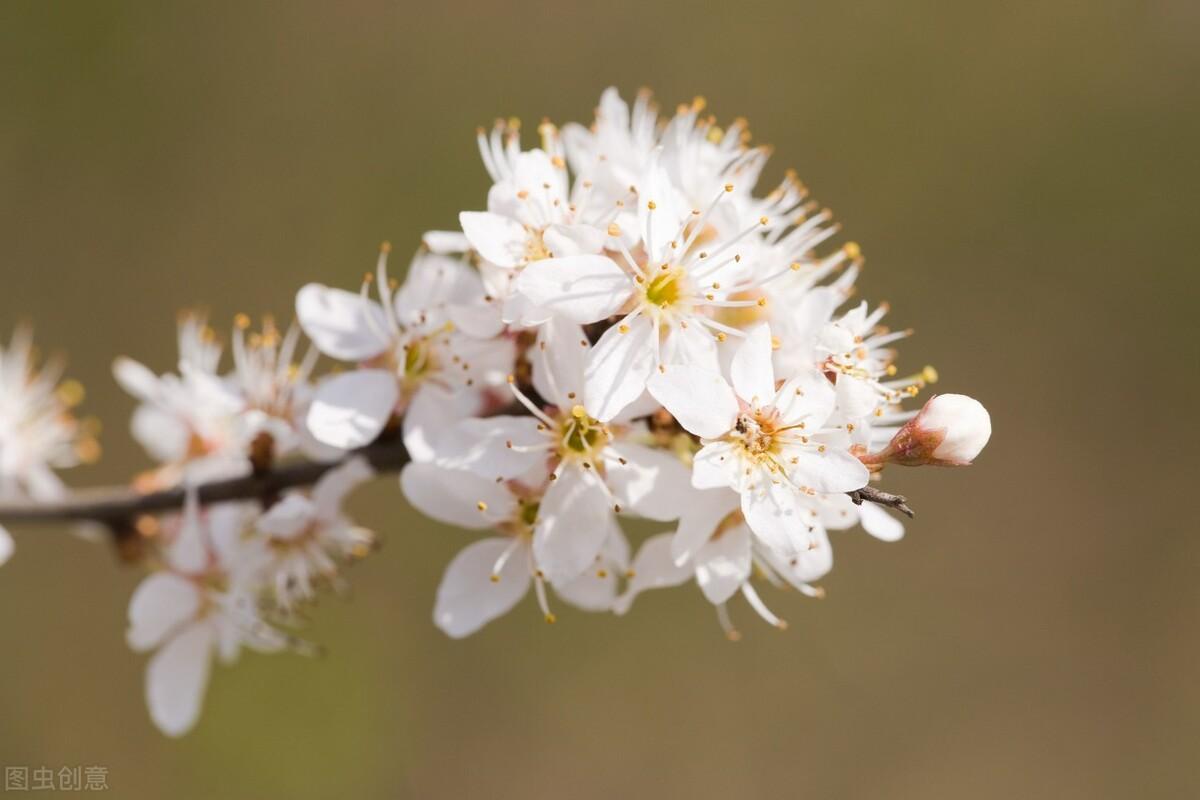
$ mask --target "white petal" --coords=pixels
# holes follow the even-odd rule
[[[454,303],[446,306],[447,316],[457,329],[472,337],[486,339],[499,335],[505,326],[501,314],[502,308],[499,302],[480,302],[471,304]]]
[[[339,513],[342,502],[347,495],[359,486],[375,477],[376,472],[363,457],[356,457],[348,460],[343,464],[330,470],[316,482],[312,491],[312,498],[317,507],[319,515],[322,519],[331,519]]]
[[[731,429],[735,423],[738,412],[738,403],[733,391],[723,377],[718,373],[688,365],[666,365],[664,369],[651,376],[647,383],[648,390],[676,419],[688,431],[702,438],[717,438]]]
[[[411,264],[405,280],[393,296],[392,300],[398,319],[403,323],[420,323],[423,317],[432,311],[450,303],[463,304],[484,304],[485,291],[479,272],[459,258],[429,253],[416,255]]]
[[[694,575],[691,565],[677,566],[670,552],[672,538],[670,534],[659,534],[648,539],[644,542],[633,562],[631,569],[633,575],[628,584],[625,592],[617,601],[613,611],[619,614],[626,613],[639,593],[648,589],[665,588],[680,585]]]
[[[686,328],[678,325],[671,327],[663,341],[662,358],[664,364],[687,364],[717,372],[721,371],[716,339],[700,323],[692,322]]]
[[[524,268],[515,283],[516,289],[536,304],[580,324],[586,324],[603,319],[619,311],[631,295],[633,283],[629,276],[611,259],[602,255],[581,255],[535,261]]]
[[[824,454],[809,448],[798,447],[786,449],[783,459],[788,476],[796,485],[828,493],[846,492],[861,488],[869,481],[870,473],[860,460],[845,450],[828,448]]]
[[[503,484],[462,470],[450,470],[428,463],[410,463],[401,471],[400,482],[403,493],[410,504],[427,516],[445,524],[472,529],[482,529],[493,527],[497,521],[511,517],[515,508],[515,501]]]
[[[194,616],[199,607],[200,597],[197,587],[191,581],[169,572],[156,572],[145,578],[138,586],[131,598],[128,613],[129,627],[126,634],[127,643],[133,650],[142,651],[156,647],[170,632]]]
[[[638,203],[639,223],[643,241],[648,249],[652,246],[651,261],[666,260],[670,242],[680,228],[680,224],[690,212],[681,201],[679,194],[666,170],[659,165],[660,152],[655,152],[652,157],[651,162],[638,189],[639,199]]]
[[[611,530],[613,510],[610,500],[594,470],[570,465],[560,469],[558,479],[551,484],[540,503],[534,542],[535,561],[552,583],[565,583],[575,578],[592,565]]]
[[[10,559],[14,551],[15,547],[12,537],[7,530],[0,526],[0,565],[2,565]]]
[[[157,406],[146,403],[136,408],[131,419],[131,432],[133,436],[155,460],[165,463],[182,461],[186,458],[192,435],[192,430],[179,415],[167,412]]]
[[[402,423],[402,433],[406,449],[412,461],[423,462],[435,460],[441,453],[443,441],[463,417],[478,410],[477,394],[473,392],[450,392],[426,382],[416,390],[406,409]]]
[[[660,410],[661,404],[649,393],[645,391],[608,421],[615,423],[629,423],[640,418],[647,417]]]
[[[550,225],[543,235],[544,242],[554,257],[561,257],[601,253],[607,237],[606,232],[591,225],[576,224],[572,225]]]
[[[791,490],[770,483],[765,491],[757,490],[742,492],[741,497],[742,512],[751,530],[766,546],[782,556],[792,556],[797,548],[796,542],[801,533],[808,528],[808,518],[801,514]]]
[[[540,461],[547,461],[550,452],[544,450],[526,452],[521,449],[545,444],[548,434],[538,429],[540,424],[536,418],[529,416],[500,416],[466,419],[454,426],[440,442],[436,463],[446,468],[467,470],[486,478],[513,478],[528,471]]]
[[[386,425],[397,403],[398,388],[395,376],[384,370],[364,369],[329,376],[318,385],[306,417],[306,424],[315,439],[330,446],[346,449],[361,447],[374,441]]]
[[[772,360],[772,343],[769,325],[761,324],[750,331],[736,352],[731,363],[731,375],[733,388],[738,396],[748,402],[757,400],[760,405],[766,405],[776,396],[775,378]]]
[[[312,500],[297,492],[290,492],[272,506],[259,518],[256,526],[258,531],[274,538],[287,540],[295,537],[306,530],[316,517],[316,506]]]
[[[212,626],[204,622],[197,622],[190,625],[171,639],[151,658],[146,670],[146,699],[152,720],[163,733],[172,737],[178,737],[188,732],[197,722],[210,672],[214,635]]]
[[[671,453],[628,442],[618,442],[607,447],[604,452],[606,467],[606,482],[621,505],[639,515],[657,521],[669,521],[678,519],[692,495],[689,471],[677,457]]]
[[[436,626],[451,637],[460,638],[470,635],[487,623],[509,611],[526,593],[530,580],[527,551],[523,545],[517,544],[517,551],[509,554],[498,574],[494,571],[497,564],[515,542],[506,538],[489,538],[471,544],[459,552],[448,566],[438,588],[433,616]]]
[[[300,288],[295,301],[297,319],[304,332],[321,352],[334,358],[347,361],[361,361],[377,356],[389,346],[389,324],[380,305],[355,293],[312,283]]]
[[[139,362],[126,357],[118,357],[113,364],[113,374],[119,385],[128,393],[142,400],[152,400],[157,398],[160,392],[160,379],[148,368]]]
[[[823,526],[830,530],[844,530],[859,524],[859,507],[855,506],[847,494],[840,493],[818,495],[801,499],[800,503],[810,510]]]
[[[504,297],[501,313],[502,321],[516,328],[529,328],[539,326],[554,317],[553,313],[549,310],[537,305],[525,296],[513,290]]]
[[[796,551],[788,561],[783,574],[795,584],[808,583],[819,579],[827,574],[833,567],[833,552],[825,528],[815,525],[803,531],[797,542]]]
[[[190,574],[201,572],[207,565],[209,554],[207,543],[208,538],[205,523],[199,510],[197,490],[194,483],[186,487],[187,495],[184,511],[177,534],[166,548],[166,560],[173,569]]]
[[[470,243],[464,234],[456,231],[427,231],[422,237],[422,242],[431,252],[441,254],[456,254],[463,253],[470,249]]]
[[[240,567],[246,550],[245,537],[250,524],[259,514],[256,504],[232,502],[210,506],[206,511],[204,520],[207,526],[207,543],[209,552],[217,557],[218,565],[228,569]]]
[[[654,331],[651,322],[642,315],[629,321],[610,327],[601,337],[593,349],[585,373],[585,406],[592,416],[602,421],[609,421],[626,406],[639,398],[647,387],[647,381],[655,370],[653,341]]]
[[[522,225],[511,218],[488,212],[461,212],[459,219],[464,233],[471,245],[482,257],[499,266],[509,268],[517,266],[524,257],[527,233]]]
[[[881,398],[869,381],[843,374],[838,376],[836,387],[837,408],[846,418],[855,419],[864,417],[872,412],[881,403]]]
[[[583,330],[579,325],[560,318],[552,318],[539,328],[537,341],[529,356],[532,366],[532,378],[534,387],[542,397],[564,409],[568,409],[583,398],[584,386],[584,370],[591,352]]]
[[[859,507],[860,523],[869,534],[882,541],[891,542],[900,540],[904,534],[904,526],[902,522],[881,508],[869,502],[865,502]]]
[[[806,368],[786,381],[779,389],[774,404],[781,414],[782,419],[788,426],[804,422],[808,430],[815,431],[824,425],[834,411],[835,403],[835,389],[824,375],[814,368]]]
[[[709,601],[717,605],[727,601],[749,577],[751,572],[751,542],[749,529],[742,524],[737,525],[705,544],[695,556],[697,582]]]
[[[617,599],[618,579],[618,570],[623,574],[628,567],[627,560],[628,544],[615,519],[611,523],[611,532],[604,549],[597,559],[594,568],[586,570],[574,579],[563,584],[553,586],[557,594],[571,604],[583,610],[596,612],[612,610]],[[623,564],[613,563],[607,556],[610,549],[621,550],[625,555]]]
[[[737,489],[741,484],[741,460],[738,454],[737,446],[729,442],[719,441],[704,445],[693,459],[692,486],[697,489],[714,489],[726,487]]]
[[[694,556],[698,550],[706,544],[718,528],[732,512],[739,511],[740,501],[738,493],[725,489],[713,489],[693,492],[680,518],[678,527],[671,540],[671,554],[676,564],[682,565]]]

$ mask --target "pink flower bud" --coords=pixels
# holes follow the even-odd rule
[[[908,466],[928,465],[947,466],[964,466],[970,464],[988,442],[991,432],[990,416],[982,404],[968,396],[956,394],[945,394],[932,397],[917,416],[899,430],[884,450],[863,459],[868,465],[890,463]]]

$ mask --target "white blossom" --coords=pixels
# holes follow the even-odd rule
[[[651,379],[649,389],[688,431],[700,437],[704,447],[695,455],[692,482],[696,488],[731,487],[741,495],[741,508],[753,532],[775,551],[789,555],[807,546],[796,532],[797,497],[812,492],[843,492],[861,488],[870,477],[866,467],[848,451],[849,442],[844,432],[824,426],[834,411],[835,393],[827,379],[815,370],[800,373],[776,388],[768,325],[756,326],[735,354],[731,366],[732,387],[720,374],[692,365],[669,365]]]
[[[608,261],[603,252],[611,232],[621,230],[614,223],[623,218],[624,205],[599,195],[586,171],[571,184],[557,130],[548,122],[539,126],[544,148],[524,151],[519,148],[519,128],[499,123],[489,135],[479,132],[479,147],[486,168],[494,183],[488,193],[488,211],[461,213],[459,218],[466,240],[487,265],[481,272],[491,295],[502,303],[501,319],[519,326],[538,325],[551,317],[551,311],[512,289],[523,268],[536,262],[545,270],[593,268]]]
[[[7,347],[0,346],[0,502],[27,499],[50,501],[62,498],[67,491],[55,471],[95,460],[99,454],[99,448],[88,427],[73,415],[72,408],[82,400],[83,388],[72,379],[60,383],[61,364],[39,369],[29,327],[18,327]],[[5,563],[13,554],[14,544],[10,534],[0,525],[0,564]]]
[[[268,317],[261,333],[246,334],[250,320],[239,314],[233,333],[234,372],[224,375],[219,369],[223,349],[214,331],[196,314],[180,316],[178,373],[158,374],[127,356],[116,359],[113,370],[119,385],[140,401],[132,420],[132,434],[160,466],[140,482],[144,488],[238,475],[247,472],[255,459],[270,461],[299,451],[318,458],[329,454],[310,439],[301,421],[312,391],[308,379],[314,364],[314,351],[296,360],[299,332],[294,326],[281,336]]]
[[[307,426],[317,440],[337,448],[355,448],[373,441],[395,415],[403,415],[404,439],[414,453],[429,447],[424,429],[452,408],[475,412],[485,409],[488,387],[500,384],[512,368],[515,350],[510,338],[499,335],[500,319],[488,308],[480,276],[458,259],[427,253],[416,256],[404,284],[394,288],[386,274],[386,247],[377,267],[378,300],[368,297],[369,280],[358,294],[317,284],[303,286],[296,298],[297,320],[320,351],[334,358],[355,363],[357,368],[327,377],[318,386],[307,415]],[[487,318],[482,326],[476,315]]]
[[[626,416],[603,422],[592,413],[583,392],[584,368],[591,350],[581,329],[563,321],[545,326],[532,352],[534,389],[550,404],[541,409],[511,381],[512,393],[530,414],[526,416],[497,416],[463,422],[444,440],[437,459],[441,465],[470,470],[488,479],[510,479],[542,466],[549,469],[550,487],[545,491],[531,544],[539,566],[555,583],[574,579],[590,566],[609,537],[617,513],[626,511],[663,522],[677,518],[686,492],[686,471],[677,457],[638,442],[648,434]]]
[[[455,639],[467,636],[514,607],[533,586],[545,620],[552,623],[556,618],[549,606],[546,588],[548,582],[563,599],[585,610],[600,611],[611,609],[617,598],[617,578],[628,570],[628,544],[614,518],[600,517],[600,544],[590,556],[586,568],[568,577],[547,575],[535,551],[536,532],[544,514],[557,513],[549,504],[548,494],[556,485],[545,468],[535,464],[525,474],[499,481],[482,477],[470,471],[450,469],[431,463],[411,463],[401,472],[401,485],[406,497],[415,507],[436,520],[472,530],[492,529],[502,535],[479,540],[464,548],[448,566],[439,587],[433,615],[436,626]]]
[[[991,436],[990,415],[980,402],[960,394],[935,395],[919,412],[906,405],[938,377],[932,367],[902,375],[895,349],[911,332],[883,327],[888,306],[855,299],[864,258],[855,242],[832,243],[842,231],[791,170],[764,195],[757,187],[771,148],[752,144],[748,122],[718,123],[701,97],[662,115],[646,91],[628,105],[611,87],[603,93],[591,125],[540,123],[538,147],[524,149],[518,121],[501,122],[476,137],[491,188],[456,217],[460,230],[428,231],[401,282],[387,276],[388,244],[356,293],[309,282],[294,297],[296,324],[280,329],[268,316],[258,331],[239,313],[229,340],[233,366],[223,370],[221,341],[201,314],[179,318],[177,366],[162,375],[127,357],[114,363],[115,378],[138,402],[130,427],[156,465],[132,485],[145,493],[175,487],[186,498],[182,512],[107,517],[127,559],[141,559],[150,571],[130,598],[127,638],[132,649],[147,653],[146,700],[154,725],[174,737],[196,725],[214,660],[229,664],[243,649],[313,651],[290,633],[325,590],[347,586],[346,565],[374,550],[376,535],[350,518],[344,506],[349,493],[389,466],[400,464],[399,487],[412,508],[475,535],[448,563],[433,601],[433,623],[451,638],[467,637],[516,606],[532,590],[542,617],[553,623],[552,598],[585,611],[626,614],[641,592],[694,582],[731,640],[739,637],[730,609],[741,601],[776,629],[787,625],[764,599],[773,587],[816,598],[834,565],[833,541],[857,526],[880,541],[899,541],[906,529],[883,505],[907,511],[902,499],[867,487],[886,480],[889,465],[961,466],[973,462]],[[67,493],[54,470],[92,459],[96,450],[90,427],[70,414],[82,391],[53,368],[37,370],[28,331],[21,328],[0,355],[0,501],[59,499]],[[142,499],[147,510],[172,502],[170,491]],[[12,538],[0,527],[0,564],[12,553]],[[340,363],[322,373],[321,355]]]
[[[254,586],[246,581],[239,547],[250,510],[236,503],[201,512],[195,505],[193,493],[184,514],[166,521],[160,534],[168,539],[164,548],[165,569],[150,574],[138,587],[130,601],[127,641],[135,651],[155,651],[146,668],[146,700],[153,722],[168,736],[179,736],[189,731],[198,720],[214,657],[227,664],[235,661],[242,646],[263,652],[275,652],[290,646],[292,638],[265,622],[258,613]]]
[[[293,491],[286,493],[255,521],[252,528],[257,535],[250,539],[250,546],[257,549],[256,553],[247,553],[244,557],[258,573],[256,579],[272,594],[275,603],[283,612],[291,612],[298,603],[313,600],[319,584],[340,585],[340,563],[365,557],[375,545],[376,537],[371,531],[355,524],[343,511],[343,502],[349,493],[374,476],[374,471],[360,458],[354,458],[328,472],[307,492]]]

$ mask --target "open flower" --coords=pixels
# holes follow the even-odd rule
[[[260,553],[245,557],[258,563],[259,581],[272,591],[277,607],[286,612],[291,611],[296,604],[313,599],[318,583],[331,583],[338,580],[339,562],[365,557],[374,546],[375,536],[371,531],[354,524],[342,510],[344,499],[354,489],[374,476],[374,472],[362,458],[354,458],[328,472],[306,493],[296,491],[288,492],[257,519],[253,529],[260,535],[250,540]]]
[[[773,626],[784,629],[787,624],[767,607],[750,580],[756,571],[774,585],[789,585],[812,597],[822,597],[823,591],[812,584],[832,569],[832,550],[825,529],[818,519],[810,518],[801,522],[808,543],[802,550],[786,555],[773,550],[751,532],[741,511],[738,495],[726,489],[710,489],[694,493],[675,533],[658,535],[647,540],[637,554],[631,568],[633,576],[615,609],[619,613],[626,613],[636,596],[645,590],[677,585],[693,577],[707,600],[717,607],[718,618],[730,639],[739,636],[730,621],[726,604],[733,596],[740,593],[756,613]]]
[[[333,358],[356,363],[359,368],[329,377],[318,386],[307,416],[308,427],[317,440],[337,448],[356,448],[372,442],[395,414],[404,414],[404,438],[415,457],[427,446],[425,427],[452,409],[482,410],[487,387],[500,383],[511,370],[516,351],[510,338],[498,337],[499,321],[488,310],[479,276],[463,262],[435,254],[421,253],[414,261],[405,282],[395,293],[386,276],[386,247],[377,268],[379,301],[367,297],[367,284],[359,294],[311,283],[302,288],[296,298],[297,319],[319,350]]]
[[[517,289],[552,312],[583,325],[620,313],[622,318],[601,336],[587,368],[585,392],[599,419],[608,420],[641,395],[655,369],[665,364],[686,364],[717,370],[717,343],[728,335],[741,336],[742,332],[715,319],[716,311],[763,305],[765,300],[745,300],[732,297],[745,289],[739,244],[770,222],[764,216],[732,235],[711,239],[710,219],[733,190],[732,184],[722,188],[704,211],[686,206],[662,169],[657,167],[640,190],[639,209],[641,244],[636,253],[621,247],[618,260],[590,261],[553,269],[538,262],[526,268],[517,281]]]
[[[687,491],[687,470],[674,454],[648,446],[649,436],[625,416],[604,423],[593,414],[581,390],[590,346],[579,328],[558,319],[542,327],[532,352],[534,389],[549,404],[541,408],[510,381],[513,394],[532,416],[496,416],[465,421],[442,441],[437,463],[460,469],[468,469],[486,478],[503,480],[525,474],[541,465],[550,470],[551,484],[542,500],[533,538],[533,550],[539,567],[556,583],[572,580],[588,568],[605,545],[616,513],[626,511],[663,522],[677,518]]]
[[[770,549],[788,556],[807,547],[797,527],[797,496],[814,492],[846,492],[865,486],[870,473],[849,451],[845,432],[824,427],[834,409],[834,392],[825,377],[814,371],[798,374],[776,389],[769,327],[763,324],[751,331],[731,362],[732,387],[720,374],[690,365],[668,365],[649,382],[650,393],[670,411],[684,428],[701,438],[703,446],[694,459],[692,482],[696,488],[731,487],[741,495],[741,509],[751,529]]]
[[[479,147],[486,168],[495,183],[488,194],[488,211],[460,213],[460,223],[468,243],[488,264],[500,269],[484,272],[491,294],[503,300],[502,319],[522,327],[542,323],[552,312],[533,303],[525,296],[510,290],[522,267],[541,261],[546,269],[584,268],[597,260],[606,260],[602,253],[609,235],[609,225],[620,217],[624,205],[595,195],[593,181],[579,176],[572,188],[556,129],[547,121],[540,126],[544,149],[519,150],[519,128],[498,123],[489,136],[479,132]]]
[[[250,512],[244,505],[231,504],[200,512],[195,503],[195,495],[191,493],[185,513],[168,521],[160,535],[172,537],[165,551],[167,569],[150,574],[136,589],[129,604],[127,642],[136,652],[155,650],[146,668],[146,700],[153,722],[168,736],[180,736],[189,731],[198,719],[214,656],[224,663],[233,663],[243,646],[262,652],[275,652],[300,643],[263,621],[256,608],[253,585],[243,579],[239,543]]]
[[[54,470],[93,460],[98,454],[98,445],[87,429],[70,411],[82,400],[83,388],[75,381],[60,382],[61,365],[38,369],[30,328],[18,327],[7,348],[0,346],[0,499],[29,498],[47,500],[63,496],[64,487]]]
[[[232,384],[218,373],[222,347],[202,316],[185,312],[178,321],[178,373],[157,374],[142,364],[128,357],[118,357],[113,364],[113,374],[120,386],[139,401],[131,422],[133,436],[160,466],[144,483],[153,486],[175,485],[186,475],[195,480],[235,475],[248,471],[246,443],[238,433],[239,415],[246,405]]]
[[[432,463],[411,463],[401,473],[401,485],[410,503],[435,520],[473,530],[495,529],[500,535],[470,543],[449,564],[439,587],[434,612],[434,623],[450,637],[463,638],[513,608],[533,587],[546,622],[556,621],[548,602],[546,586],[549,582],[562,599],[585,610],[602,611],[611,609],[617,598],[617,579],[628,571],[629,547],[615,519],[610,516],[597,520],[602,526],[601,546],[591,556],[586,569],[569,578],[550,578],[539,563],[535,551],[535,533],[544,514],[555,512],[548,504],[548,492],[556,487],[545,468],[536,466],[517,478],[495,481],[464,470],[447,469]]]
[[[75,381],[59,382],[61,367],[38,368],[30,328],[18,327],[7,348],[0,345],[0,500],[32,499],[51,500],[62,496],[66,490],[54,470],[92,461],[99,456],[99,446],[85,425],[73,415],[72,408],[82,400],[83,388]],[[4,564],[12,555],[15,545],[8,531],[0,526],[0,564]]]

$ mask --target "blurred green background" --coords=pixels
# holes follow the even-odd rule
[[[139,576],[98,547],[51,529],[17,528],[18,553],[0,574],[0,764],[105,764],[115,797],[599,797],[1176,798],[1200,795],[1200,651],[1194,406],[1198,380],[1196,225],[1200,129],[1200,6],[1193,2],[839,3],[397,3],[352,2],[202,4],[7,2],[0,6],[0,332],[31,319],[44,350],[64,353],[89,391],[86,409],[106,421],[104,462],[66,474],[77,486],[118,482],[148,463],[125,433],[132,405],[109,377],[117,353],[171,368],[175,310],[202,303],[222,329],[238,311],[289,316],[293,290],[310,279],[354,287],[385,238],[405,254],[425,229],[453,227],[458,210],[484,207],[487,182],[472,136],[496,116],[587,120],[604,86],[652,86],[667,109],[702,93],[718,117],[748,116],[757,140],[776,144],[770,178],[792,165],[865,251],[864,296],[893,302],[892,325],[917,327],[900,366],[937,365],[943,391],[967,391],[990,406],[995,437],[974,469],[891,474],[888,487],[907,492],[920,514],[903,543],[887,546],[856,532],[839,535],[825,602],[771,593],[767,601],[792,624],[782,635],[735,607],[745,640],[729,645],[697,589],[646,595],[625,620],[559,609],[560,624],[544,626],[531,601],[467,641],[449,641],[430,622],[440,571],[469,536],[415,517],[389,478],[359,493],[353,508],[386,538],[383,552],[352,570],[353,597],[323,603],[309,633],[330,648],[323,660],[248,655],[233,669],[217,668],[199,729],[179,742],[159,736],[142,706],[143,659],[123,644],[125,605]]]

